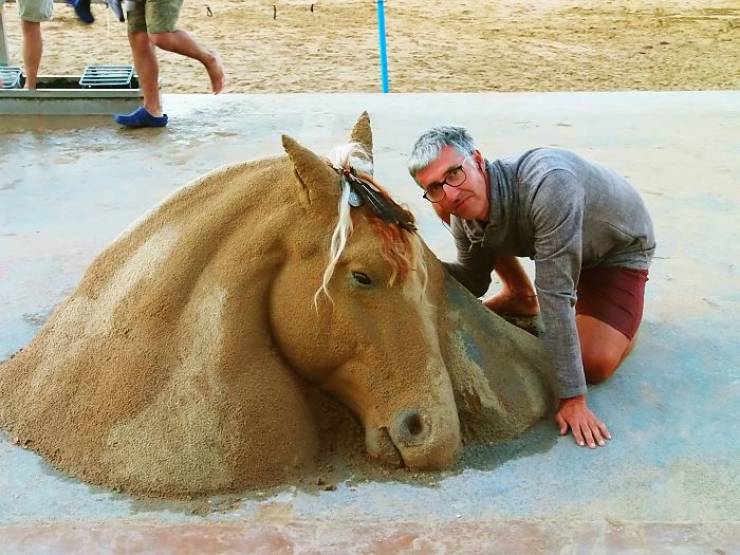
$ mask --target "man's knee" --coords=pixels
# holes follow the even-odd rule
[[[129,41],[130,45],[133,50],[148,50],[151,48],[150,44],[150,40],[147,32],[136,31],[129,33]]]
[[[148,35],[150,43],[155,46],[161,48],[166,49],[170,46],[172,39],[172,33],[166,32],[161,33],[149,33]]]
[[[588,382],[592,384],[600,383],[606,380],[612,376],[618,367],[622,358],[621,354],[602,352],[583,353],[583,362],[585,375]]]
[[[600,383],[611,377],[629,352],[634,341],[629,339],[621,332],[602,321],[588,315],[577,315],[576,320],[579,336],[582,360],[587,381],[591,383]]]

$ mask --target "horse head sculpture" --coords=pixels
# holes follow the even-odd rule
[[[461,446],[459,424],[452,388],[442,355],[434,321],[437,313],[428,296],[427,253],[414,229],[413,216],[392,201],[370,178],[371,142],[367,116],[362,117],[353,131],[353,143],[337,151],[329,164],[288,138],[282,139],[302,188],[300,196],[304,211],[297,216],[292,234],[286,234],[290,258],[275,278],[271,307],[272,327],[278,347],[290,366],[310,382],[317,384],[347,405],[364,424],[368,453],[385,461],[404,464],[412,468],[446,468],[455,461]],[[332,236],[327,264],[326,242],[315,238]],[[364,167],[367,173],[356,178],[357,167]]]

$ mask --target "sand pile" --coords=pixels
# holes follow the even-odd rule
[[[315,312],[312,301],[327,262],[327,243],[337,219],[338,176],[321,160],[289,139],[283,139],[288,156],[240,164],[212,172],[184,188],[133,225],[93,261],[75,292],[60,305],[29,346],[0,366],[0,423],[13,437],[71,475],[108,487],[137,494],[173,497],[245,490],[306,479],[338,457],[355,457],[364,447],[380,459],[422,468],[450,468],[463,440],[490,440],[518,433],[542,416],[551,398],[543,349],[534,338],[493,315],[445,275],[434,255],[419,243],[415,264],[425,261],[428,280],[423,285],[417,271],[403,284],[378,288],[373,297],[349,282],[359,269],[386,284],[391,273],[380,252],[378,235],[361,212],[337,272],[347,272],[333,284],[334,305],[324,301]],[[352,138],[371,146],[369,121],[362,116]],[[327,394],[353,410],[355,420]]]

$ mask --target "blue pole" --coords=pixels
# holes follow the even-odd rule
[[[377,0],[377,13],[378,21],[379,43],[379,51],[381,71],[381,75],[382,93],[389,93],[388,67],[387,63],[386,42],[384,7],[384,0]]]

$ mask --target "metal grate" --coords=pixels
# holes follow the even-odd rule
[[[133,76],[133,66],[129,65],[87,65],[79,82],[80,86],[91,88],[113,88],[130,87]]]
[[[13,89],[20,88],[21,73],[21,69],[18,67],[0,66],[0,89]]]

